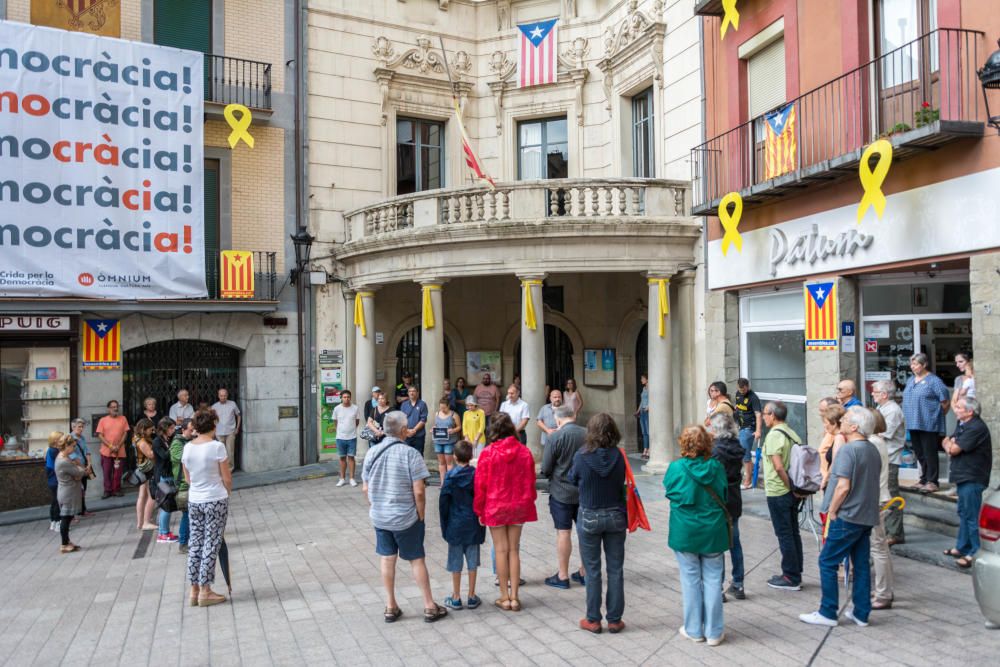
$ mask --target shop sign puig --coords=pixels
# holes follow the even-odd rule
[[[70,317],[67,316],[0,314],[0,333],[14,331],[70,331]]]
[[[769,229],[770,239],[770,274],[777,277],[781,265],[792,267],[799,262],[804,262],[812,266],[831,257],[843,258],[852,257],[860,250],[867,250],[872,244],[875,236],[852,229],[832,237],[820,233],[818,224],[812,224],[810,232],[799,235],[790,239],[777,225]]]

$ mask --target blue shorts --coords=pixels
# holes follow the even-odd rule
[[[356,457],[357,439],[355,438],[353,439],[336,439],[338,454],[341,457]]]
[[[750,428],[744,428],[739,430],[738,435],[740,444],[745,449],[743,460],[745,462],[751,462],[753,457],[754,433],[754,429]]]
[[[423,521],[418,520],[415,524],[401,531],[394,531],[375,528],[376,538],[376,553],[381,556],[398,556],[404,560],[411,561],[425,558],[424,543],[425,525]]]
[[[436,454],[452,455],[454,452],[454,443],[448,442],[450,443],[434,443],[434,450]]]
[[[555,530],[571,530],[578,513],[579,505],[563,503],[550,496],[549,503],[550,513],[553,519]]]
[[[447,572],[458,573],[463,572],[463,560],[469,571],[474,570],[478,568],[480,563],[480,545],[476,544],[470,545],[455,545],[449,544],[446,568]]]

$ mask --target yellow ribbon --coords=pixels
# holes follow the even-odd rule
[[[722,241],[722,252],[725,257],[731,244],[739,251],[742,252],[742,239],[738,229],[742,213],[743,205],[741,196],[735,192],[731,192],[723,197],[718,208],[718,216],[725,231]],[[729,214],[729,204],[734,204],[733,214]]]
[[[524,322],[528,329],[533,331],[537,329],[537,323],[535,310],[533,301],[532,286],[542,286],[542,280],[522,280],[522,285],[525,291],[525,309]]]
[[[365,315],[363,301],[363,297],[369,297],[373,296],[373,292],[359,292],[355,294],[354,317],[354,325],[359,328],[363,337],[367,337],[367,332]]]
[[[441,290],[441,285],[422,285],[422,317],[423,327],[425,330],[434,328],[435,321],[431,293],[432,290]]]
[[[667,285],[670,279],[652,279],[648,279],[648,284],[657,284],[658,288],[658,333],[659,337],[664,337],[666,332],[665,323],[665,319],[669,314],[669,306]]]
[[[720,39],[724,39],[728,26],[732,25],[734,31],[738,30],[740,17],[739,13],[736,9],[737,0],[722,0],[722,4],[724,11],[723,21],[720,27]]]
[[[870,205],[875,210],[877,217],[881,219],[887,202],[881,188],[891,166],[893,150],[892,144],[887,139],[880,139],[869,145],[863,153],[859,167],[859,176],[861,184],[864,189],[864,195],[858,207],[857,214],[857,223],[860,225]],[[880,157],[873,172],[870,166],[870,158],[876,154]]]
[[[242,140],[252,149],[254,146],[254,139],[247,130],[250,126],[252,121],[252,115],[250,110],[246,106],[239,104],[228,104],[224,110],[224,118],[233,131],[229,134],[228,141],[231,149],[235,148],[238,142]],[[236,116],[237,112],[241,115],[237,120]]]

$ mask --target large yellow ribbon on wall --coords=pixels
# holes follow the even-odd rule
[[[669,313],[669,303],[667,286],[670,279],[658,279],[652,278],[648,280],[648,284],[656,284],[658,287],[658,333],[659,337],[664,337],[666,332],[665,320]]]
[[[355,294],[354,315],[354,325],[359,328],[363,337],[367,337],[367,332],[366,321],[363,302],[363,297],[372,297],[374,293],[372,292],[359,292]]]
[[[540,286],[543,284],[541,280],[522,280],[522,286],[525,292],[525,305],[524,322],[528,329],[533,331],[537,329],[537,323],[535,310],[533,301],[532,286]]]
[[[728,26],[732,25],[734,31],[738,30],[740,17],[739,13],[736,9],[737,0],[722,0],[722,4],[724,11],[722,23],[720,27],[720,39],[724,39]]]
[[[440,290],[442,286],[438,285],[429,284],[422,286],[422,323],[425,330],[434,328],[435,322],[431,292],[434,290]]]
[[[738,231],[738,227],[742,214],[743,204],[741,196],[735,192],[731,192],[723,197],[718,208],[718,216],[725,231],[722,241],[722,252],[725,257],[731,244],[735,246],[738,252],[742,253],[742,238]],[[729,211],[729,204],[734,204],[734,209],[731,215]]]
[[[254,147],[254,139],[251,134],[246,130],[251,126],[252,118],[252,113],[246,106],[236,103],[227,105],[224,109],[224,117],[228,125],[231,127],[232,131],[228,137],[228,142],[232,150],[241,139],[252,149]],[[237,112],[241,115],[237,120],[236,116]]]
[[[857,224],[861,223],[869,207],[874,208],[877,216],[881,220],[886,204],[886,198],[881,189],[882,185],[888,174],[892,160],[893,148],[891,142],[885,139],[880,139],[869,145],[863,153],[859,167],[859,179],[864,190],[864,194],[857,211]],[[870,158],[878,154],[878,161],[873,171],[870,166]]]

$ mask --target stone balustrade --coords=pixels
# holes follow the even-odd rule
[[[689,204],[689,186],[686,182],[638,178],[567,179],[524,181],[498,184],[494,191],[481,187],[466,187],[434,190],[391,198],[347,213],[348,242],[438,226],[476,224],[503,224],[520,222],[605,220],[613,218],[669,220],[681,218],[686,214]]]

